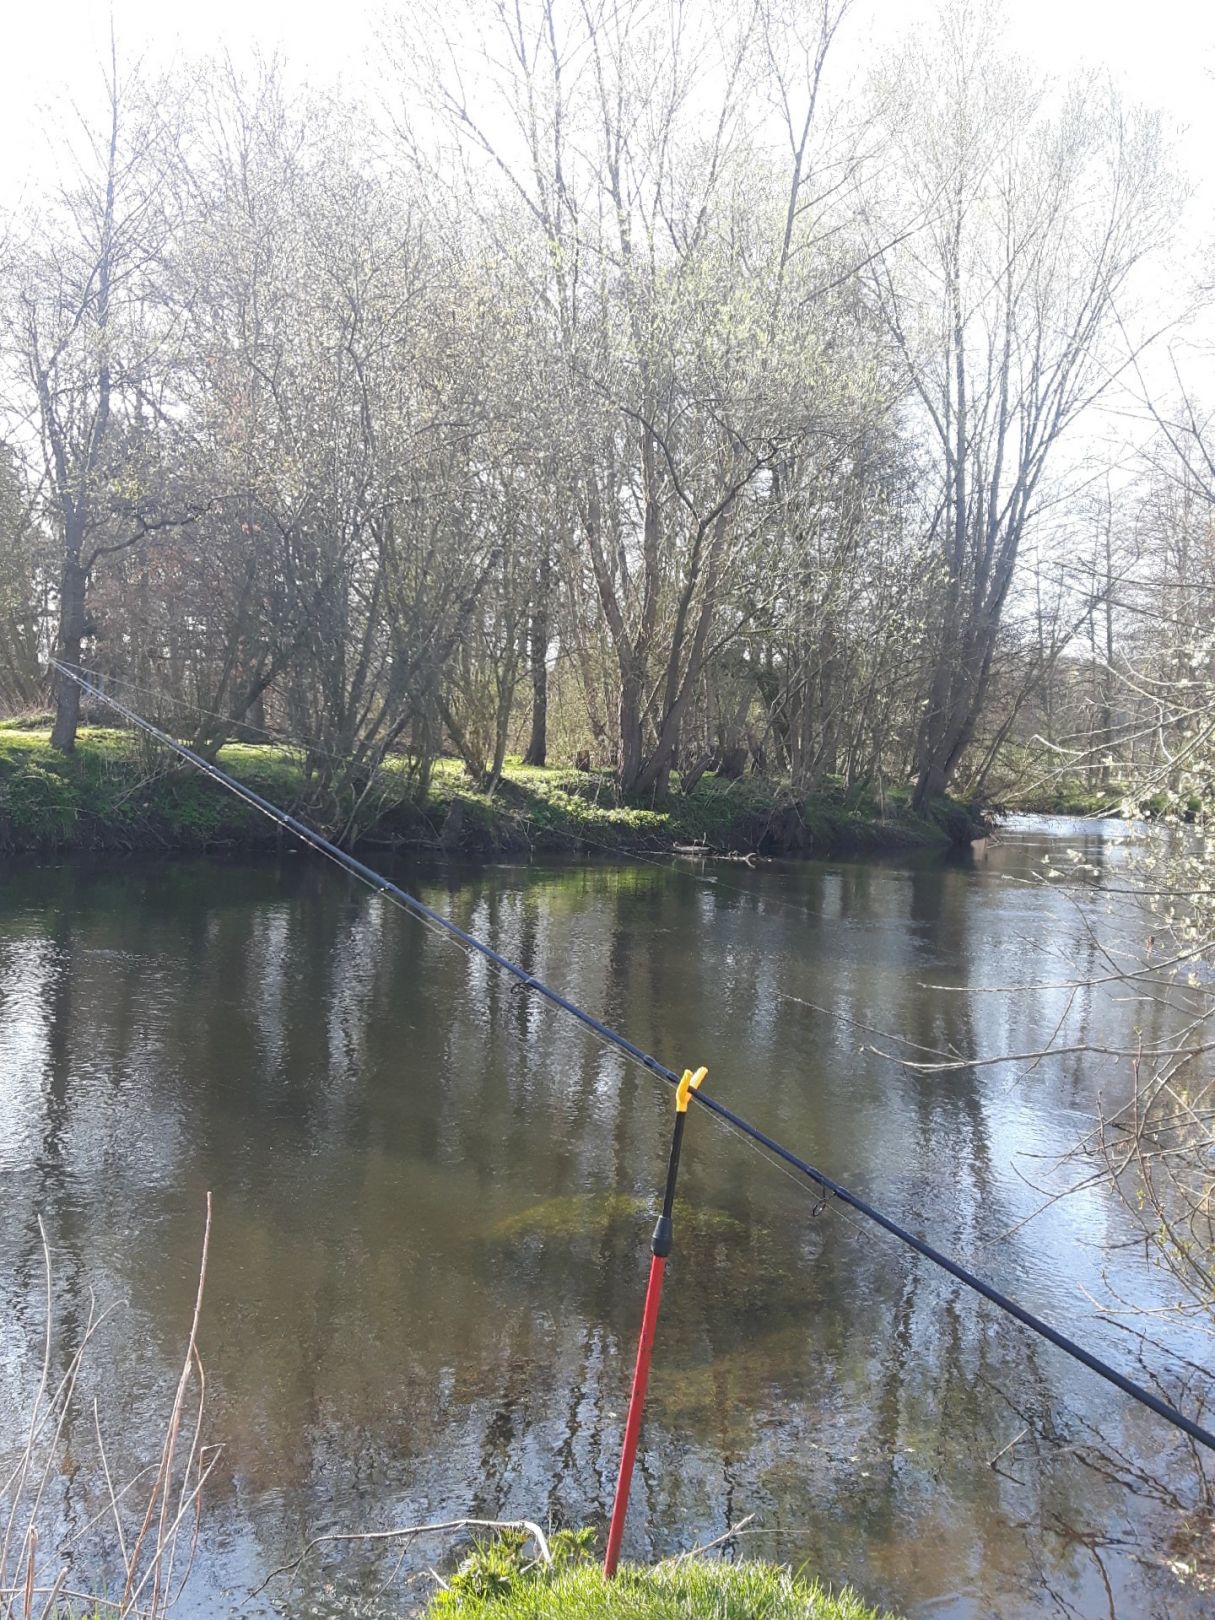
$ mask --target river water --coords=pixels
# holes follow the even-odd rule
[[[7,868],[0,876],[0,1448],[11,1451],[39,1370],[45,1306],[39,1216],[53,1261],[54,1371],[63,1369],[94,1297],[115,1310],[91,1344],[44,1503],[59,1538],[83,1530],[100,1503],[94,1397],[115,1479],[155,1460],[189,1325],[207,1190],[214,1195],[214,1230],[200,1344],[208,1376],[207,1438],[222,1443],[181,1613],[198,1617],[406,1612],[429,1584],[402,1585],[450,1550],[429,1542],[398,1563],[345,1544],[252,1591],[311,1536],[470,1515],[602,1524],[611,1495],[648,1254],[649,1202],[665,1168],[672,1099],[659,1083],[314,856],[286,852],[277,862],[183,861]],[[1023,822],[971,858],[696,869],[613,864],[393,870],[427,900],[675,1066],[708,1063],[713,1094],[1133,1373],[1129,1339],[1101,1311],[1112,1291],[1149,1306],[1162,1298],[1118,1202],[1100,1186],[1039,1209],[1053,1160],[1129,1094],[1127,1062],[1081,1056],[924,1073],[895,1061],[912,1046],[980,1058],[1037,1050],[1051,1037],[1125,1048],[1143,1013],[1107,991],[1041,987],[1102,971],[1097,941],[1143,933],[1143,918],[1038,879],[1077,849],[1093,883],[1127,860],[1123,826]],[[1108,1580],[1122,1614],[1198,1615],[1203,1600],[1114,1544],[1151,1532],[1150,1507],[1085,1465],[1094,1433],[1171,1468],[1171,1432],[857,1217],[827,1205],[705,1115],[694,1113],[626,1554],[649,1558],[684,1549],[753,1514],[746,1551],[793,1561],[914,1617],[1109,1615]]]

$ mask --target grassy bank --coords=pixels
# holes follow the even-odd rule
[[[362,838],[368,842],[435,849],[480,858],[506,853],[668,853],[683,847],[768,856],[849,852],[966,842],[984,830],[978,813],[947,799],[913,815],[903,794],[846,793],[833,787],[810,799],[798,800],[780,785],[756,780],[725,782],[706,776],[688,796],[677,794],[656,805],[621,804],[608,773],[510,766],[492,798],[471,788],[455,761],[439,761],[421,797],[414,790],[404,762],[391,761],[379,772],[362,807]],[[280,837],[277,827],[192,768],[177,766],[126,732],[84,727],[75,754],[65,757],[49,747],[49,731],[19,722],[0,722],[0,851],[169,850],[270,847]],[[221,751],[219,764],[271,800],[305,815],[316,814],[300,757],[277,747],[232,744]]]
[[[477,1543],[425,1610],[423,1620],[886,1620],[848,1589],[832,1594],[816,1581],[801,1578],[781,1566],[759,1561],[724,1562],[686,1559],[648,1567],[624,1565],[609,1584],[602,1574],[593,1530],[560,1530],[551,1536],[547,1566],[533,1555],[527,1536],[517,1529],[508,1529]]]
[[[1163,791],[1148,795],[1140,794],[1129,784],[1115,782],[1095,788],[1075,779],[1060,778],[1018,795],[1009,795],[1005,808],[1020,813],[1078,817],[1151,820],[1171,815],[1190,821],[1209,814],[1210,808],[1197,794],[1178,797]]]
[[[451,1603],[443,1592],[426,1613],[425,1620],[445,1620],[458,1616],[466,1620],[879,1620],[878,1613],[847,1591],[832,1595],[816,1583],[800,1579],[772,1565],[749,1562],[730,1564],[715,1562],[662,1566],[652,1569],[623,1568],[609,1586],[598,1569],[586,1567],[561,1571],[549,1578],[512,1586],[502,1594],[457,1596]]]

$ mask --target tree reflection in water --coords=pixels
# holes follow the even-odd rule
[[[610,1499],[651,1226],[647,1206],[664,1168],[670,1100],[652,1079],[324,865],[296,856],[277,864],[141,863],[10,873],[0,894],[0,1389],[5,1435],[38,1351],[41,1212],[56,1255],[61,1358],[78,1328],[87,1287],[129,1305],[89,1374],[124,1472],[145,1461],[188,1318],[204,1190],[215,1192],[215,1230],[202,1346],[210,1378],[213,1437],[226,1443],[186,1613],[251,1614],[247,1590],[313,1531],[466,1514],[602,1521]],[[1063,1017],[1114,1036],[1133,1014],[1110,997],[984,996],[981,986],[1058,978],[1052,953],[1093,951],[1065,897],[1019,883],[1041,850],[1014,837],[979,864],[818,864],[698,876],[649,866],[523,867],[407,874],[433,903],[675,1065],[708,1062],[716,1094],[1043,1313],[1122,1356],[1082,1289],[1101,1294],[1103,1265],[1136,1298],[1151,1295],[1116,1201],[1095,1191],[1004,1237],[1037,1201],[1015,1168],[1019,1156],[1067,1147],[1122,1077],[1069,1058],[1024,1074],[1002,1068],[910,1073],[877,1053],[857,1022],[977,1057],[1031,1048]],[[816,1200],[704,1115],[690,1129],[682,1190],[689,1207],[671,1273],[626,1551],[665,1554],[753,1512],[761,1551],[811,1566],[915,1617],[1057,1613],[1044,1579],[1084,1615],[1107,1612],[1093,1561],[1058,1534],[1060,1524],[1107,1531],[1142,1509],[1074,1461],[1065,1442],[1091,1421],[1132,1447],[1169,1444],[1114,1396],[850,1215]],[[84,1405],[55,1503],[66,1529],[88,1517],[95,1480]],[[311,1603],[371,1577],[354,1559],[312,1574]],[[1128,1605],[1143,1601],[1136,1567],[1106,1562]],[[993,1470],[988,1461],[1027,1424],[1032,1433]],[[1100,832],[1087,833],[1086,861],[1102,861]]]

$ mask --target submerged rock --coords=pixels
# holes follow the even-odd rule
[[[497,1222],[488,1234],[491,1243],[576,1242],[591,1240],[609,1240],[615,1236],[636,1237],[657,1215],[657,1200],[614,1192],[568,1195],[545,1199]],[[725,1210],[676,1201],[675,1220],[678,1238],[694,1244],[707,1240],[741,1242],[748,1238],[749,1227]]]

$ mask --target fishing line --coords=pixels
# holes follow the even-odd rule
[[[681,1076],[614,1029],[491,947],[408,893],[304,823],[180,743],[89,682],[77,671],[52,658],[51,667],[124,717],[134,727],[165,746],[242,800],[360,879],[378,893],[461,944],[466,951],[478,953],[516,981],[574,1019],[603,1042],[610,1045],[671,1086],[678,1086]],[[1117,1389],[1214,1453],[1214,1434],[1010,1298],[999,1289],[905,1227],[846,1186],[827,1175],[701,1089],[692,1093],[695,1102],[841,1203],[845,1204]]]

